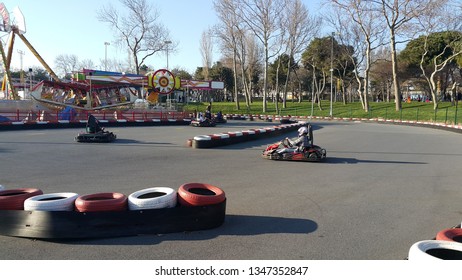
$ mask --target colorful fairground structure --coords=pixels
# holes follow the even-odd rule
[[[85,119],[89,112],[100,111],[112,112],[117,111],[129,111],[176,110],[175,104],[179,100],[184,103],[188,102],[188,92],[202,90],[219,90],[224,88],[223,82],[215,81],[204,81],[182,80],[175,76],[168,69],[161,69],[142,75],[87,69],[74,72],[71,80],[64,81],[59,78],[25,37],[26,29],[24,17],[18,6],[14,9],[12,18],[3,3],[0,3],[0,14],[2,18],[0,25],[0,32],[5,32],[9,34],[6,49],[0,42],[0,50],[4,71],[4,77],[2,85],[3,100],[0,100],[0,116],[6,113],[10,116],[17,114],[17,121],[21,121],[18,111],[29,111],[26,115],[31,116],[30,111],[55,112],[57,114],[64,111],[86,112]],[[14,41],[16,36],[21,39],[50,75],[51,79],[46,81],[42,81],[29,89],[29,93],[20,96],[11,77],[10,70]]]

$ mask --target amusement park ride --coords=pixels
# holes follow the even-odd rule
[[[9,99],[16,100],[20,99],[11,78],[10,68],[15,37],[19,37],[39,61],[53,80],[41,82],[31,89],[30,95],[33,101],[38,103],[43,107],[55,110],[60,110],[69,107],[79,110],[126,109],[140,100],[148,104],[157,104],[160,95],[168,95],[177,90],[211,90],[224,88],[223,82],[213,81],[200,81],[182,80],[174,76],[168,69],[162,69],[143,75],[85,69],[74,73],[71,81],[62,81],[43,59],[24,35],[26,31],[25,20],[21,11],[17,6],[13,11],[13,19],[10,19],[10,15],[4,4],[0,2],[0,12],[1,16],[0,31],[9,33],[6,52],[1,42],[0,49],[5,74],[3,79],[2,90],[8,93]]]

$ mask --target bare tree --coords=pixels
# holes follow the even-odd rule
[[[126,66],[127,62],[128,61],[124,60],[113,58],[108,58],[106,62],[106,60],[103,61],[103,60],[100,61],[101,65],[106,64],[107,64],[107,69],[108,71],[123,72],[128,72],[129,67]]]
[[[240,0],[214,0],[214,8],[221,23],[215,27],[215,32],[220,40],[222,48],[225,52],[230,51],[232,52],[232,58],[234,82],[234,97],[236,105],[236,109],[239,110],[240,106],[238,96],[238,84],[237,80],[238,76],[237,69],[238,43],[240,34],[240,30],[242,29],[237,13],[237,8]]]
[[[127,47],[131,55],[130,59],[134,61],[135,73],[139,74],[140,66],[144,64],[146,59],[159,52],[163,52],[168,47],[169,51],[175,49],[177,44],[171,41],[168,29],[158,22],[159,16],[157,10],[154,9],[152,5],[145,0],[119,0],[126,10],[127,14],[118,11],[110,4],[97,11],[97,18],[102,22],[108,23],[114,31],[116,37],[114,42],[121,47]]]
[[[263,93],[263,112],[267,112],[267,103],[268,67],[270,58],[276,55],[279,51],[273,49],[276,47],[281,47],[280,41],[282,29],[280,29],[281,13],[284,9],[284,0],[238,0],[239,2],[237,16],[238,14],[240,20],[246,24],[246,25],[258,39],[264,47],[264,70]]]
[[[382,43],[381,37],[383,28],[383,21],[377,10],[371,7],[371,1],[351,0],[329,0],[334,8],[344,12],[349,16],[349,20],[353,21],[358,28],[353,30],[361,32],[361,37],[364,44],[364,54],[365,59],[363,68],[364,76],[363,80],[359,77],[359,73],[355,70],[355,74],[360,85],[363,85],[357,88],[359,91],[362,87],[363,103],[363,108],[367,113],[369,110],[369,105],[368,101],[369,91],[369,77],[372,61],[372,50],[380,46]]]
[[[460,7],[456,6],[448,0],[440,0],[428,6],[428,9],[418,17],[419,32],[423,34],[424,43],[420,61],[420,65],[423,75],[429,86],[435,111],[438,107],[438,88],[437,75],[452,61],[459,55],[462,54],[461,33],[455,33],[462,31],[462,26],[460,20],[462,15]],[[451,40],[446,41],[440,52],[432,55],[436,55],[431,60],[432,69],[427,69],[424,64],[428,59],[429,51],[429,37],[433,34],[439,32],[450,32],[457,31],[452,33]],[[457,83],[456,79],[452,79],[452,89],[455,89]],[[454,100],[455,96],[451,99]]]
[[[203,75],[206,80],[210,79],[209,78],[209,70],[212,66],[213,61],[212,60],[213,48],[212,35],[212,31],[213,30],[209,29],[207,30],[202,32],[202,34],[200,44],[200,51],[202,56],[203,70]]]
[[[286,8],[283,12],[285,15],[282,21],[282,28],[287,30],[287,37],[286,41],[287,45],[287,53],[289,57],[287,68],[287,75],[283,93],[283,108],[286,108],[287,90],[292,67],[291,63],[293,57],[295,62],[300,61],[300,55],[307,46],[310,40],[317,35],[322,23],[321,18],[310,16],[308,10],[301,0],[285,0],[286,2],[285,6]]]
[[[397,45],[400,43],[398,38],[408,32],[412,33],[411,24],[413,20],[423,14],[431,8],[433,3],[441,0],[372,0],[371,5],[380,12],[385,20],[389,33],[389,38],[391,54],[393,85],[395,96],[395,105],[396,111],[401,110],[401,96],[400,85],[398,77]]]
[[[263,52],[261,47],[256,40],[255,36],[248,36],[246,45],[247,49],[247,55],[246,72],[248,85],[247,87],[249,91],[250,99],[251,104],[252,102],[252,98],[254,91],[255,86],[254,83],[255,77],[257,77],[259,73],[261,73],[260,69],[262,64],[263,57],[262,56]]]
[[[353,74],[357,84],[357,94],[362,105],[363,109],[367,108],[365,102],[362,78],[359,73],[363,71],[364,62],[366,57],[367,42],[364,38],[363,31],[357,23],[351,20],[349,14],[346,13],[340,8],[333,6],[331,17],[327,17],[328,22],[336,29],[337,38],[341,45],[346,46],[351,46],[352,50],[345,49],[346,52],[340,51],[342,56],[347,56],[354,69]],[[345,87],[345,80],[342,80],[342,86]],[[350,93],[350,102],[352,97]],[[346,92],[344,88],[342,92]],[[350,81],[351,86],[352,81]]]
[[[250,97],[246,74],[247,60],[248,55],[247,54],[247,49],[248,49],[247,45],[249,41],[249,37],[245,31],[246,30],[239,30],[238,37],[238,56],[240,67],[242,84],[244,89],[244,93],[246,104],[246,106],[249,110],[250,106]]]
[[[90,59],[85,59],[79,62],[79,67],[80,69],[84,68],[89,69],[95,69],[96,67],[95,63]],[[101,65],[104,65],[104,61],[103,60]]]
[[[56,57],[54,62],[58,72],[64,76],[71,74],[72,71],[76,71],[78,69],[79,65],[79,61],[77,56],[75,55],[65,54],[61,54]]]

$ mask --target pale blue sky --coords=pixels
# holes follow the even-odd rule
[[[76,55],[80,60],[91,59],[96,65],[100,66],[100,60],[104,59],[105,53],[104,42],[113,42],[113,34],[106,24],[99,22],[96,18],[96,11],[104,5],[111,3],[116,6],[120,3],[115,0],[41,0],[1,0],[11,14],[16,5],[20,8],[25,17],[26,23],[26,32],[25,36],[47,63],[54,69],[54,60],[57,55],[64,54]],[[173,41],[178,42],[178,49],[175,54],[169,53],[169,68],[179,67],[193,73],[196,68],[202,64],[202,60],[199,48],[201,35],[203,31],[217,23],[212,0],[178,0],[174,1],[166,0],[147,0],[152,2],[159,12],[162,21],[169,30]],[[26,52],[23,58],[23,69],[42,65],[22,42],[20,38],[16,37],[13,53],[12,69],[20,69],[20,57],[18,50]],[[166,54],[160,54],[149,59],[146,64],[157,69],[166,67]],[[127,55],[125,51],[121,51],[112,44],[106,49],[108,58],[126,59]],[[303,0],[311,13],[318,11],[320,0]],[[213,61],[220,60],[219,54],[213,56]],[[1,32],[2,39],[6,42],[6,33]]]

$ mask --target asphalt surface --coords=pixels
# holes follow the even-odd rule
[[[242,130],[275,124],[259,122],[231,121],[213,128],[199,128],[187,126],[171,126],[110,128],[118,137],[116,142],[105,144],[76,143],[73,139],[81,129],[29,130],[0,132],[0,184],[8,188],[37,187],[46,193],[61,192],[76,192],[83,195],[100,192],[120,192],[127,195],[141,189],[157,186],[167,186],[177,189],[182,183],[201,182],[218,186],[225,191],[227,199],[226,219],[222,226],[210,230],[117,238],[65,241],[46,241],[4,236],[0,236],[0,259],[30,260],[91,259],[153,260],[198,259],[237,260],[249,259],[326,260],[401,260],[407,257],[410,246],[417,241],[433,238],[439,230],[460,224],[462,219],[461,192],[462,173],[459,168],[462,158],[462,139],[458,133],[428,128],[353,122],[314,121],[314,142],[327,150],[327,161],[318,163],[308,162],[282,162],[262,159],[260,155],[266,145],[279,140],[282,136],[211,149],[194,149],[186,145],[187,140],[197,135]],[[293,132],[283,136],[295,136]]]

